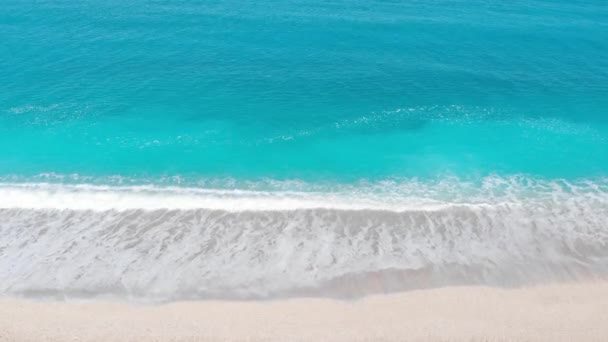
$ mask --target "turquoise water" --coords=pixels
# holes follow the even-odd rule
[[[517,1],[508,3],[481,1],[266,2],[140,1],[7,1],[0,4],[0,80],[0,175],[29,177],[45,173],[157,178],[164,177],[263,179],[352,182],[361,179],[460,176],[527,174],[542,177],[576,178],[604,176],[608,167],[608,8],[603,1]]]
[[[510,285],[608,275],[608,6],[605,1],[525,0],[310,1],[89,0],[1,0],[0,5],[0,294],[76,296],[105,295],[160,300],[219,297],[265,297],[302,294],[352,296],[414,288],[463,284]]]

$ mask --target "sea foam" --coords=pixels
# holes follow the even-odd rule
[[[7,294],[71,297],[88,296],[115,296],[140,300],[168,300],[192,298],[261,298],[300,295],[358,296],[371,293],[456,284],[518,285],[536,282],[606,276],[608,271],[608,193],[603,180],[571,182],[520,177],[510,179],[493,176],[476,185],[456,180],[429,184],[416,181],[386,184],[370,184],[366,187],[338,187],[324,193],[313,187],[308,191],[229,190],[144,186],[103,186],[47,184],[1,184],[0,193],[0,292]]]

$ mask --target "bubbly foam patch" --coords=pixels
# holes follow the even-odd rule
[[[216,190],[189,188],[39,184],[2,184],[0,190],[0,293],[16,295],[73,296],[115,296],[139,300],[169,300],[195,298],[260,298],[301,295],[359,296],[371,293],[457,284],[515,285],[541,281],[608,276],[608,193],[602,181],[578,181],[489,178],[475,184],[459,182],[369,184],[365,187],[336,187],[323,192],[313,186],[307,191]]]

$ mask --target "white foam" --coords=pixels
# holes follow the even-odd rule
[[[379,195],[369,195],[357,197],[350,193],[330,193],[286,191],[219,190],[213,189],[143,186],[113,186],[49,184],[39,183],[37,184],[0,184],[0,208],[55,209],[94,210],[98,211],[140,209],[146,210],[167,209],[205,209],[235,211],[258,210],[284,210],[326,208],[350,210],[371,209],[402,210],[408,208],[419,208],[441,206],[440,202],[427,199],[421,199],[415,202],[405,197],[398,204],[388,198],[384,202]]]
[[[389,182],[336,187],[329,191],[288,191],[218,190],[173,187],[34,184],[2,184],[0,190],[0,260],[0,294],[42,294],[68,296],[113,294],[125,298],[164,300],[229,296],[254,297],[301,294],[304,288],[317,294],[359,295],[371,292],[450,284],[475,283],[507,285],[546,280],[608,275],[608,193],[603,180],[570,182],[559,180],[491,177],[475,184],[452,180],[432,183],[408,182]],[[429,202],[415,207],[416,199]]]
[[[449,177],[435,182],[424,182],[413,179],[371,182],[362,182],[352,185],[339,184],[335,185],[306,183],[298,181],[280,181],[266,180],[257,184],[248,184],[242,189],[229,189],[197,187],[141,185],[96,185],[92,184],[30,183],[0,182],[0,208],[97,210],[95,211],[141,209],[145,210],[168,209],[206,209],[231,211],[312,209],[317,208],[352,210],[368,209],[397,211],[412,210],[438,210],[454,204],[463,205],[473,205],[520,204],[530,200],[568,200],[581,197],[604,201],[608,201],[608,181],[603,179],[571,181],[561,180],[541,180],[522,176],[504,177],[492,176],[473,183]]]

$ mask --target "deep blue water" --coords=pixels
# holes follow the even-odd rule
[[[226,178],[248,180],[263,179],[354,182],[362,179],[464,177],[523,174],[547,178],[580,178],[605,176],[608,169],[608,5],[603,1],[261,1],[53,1],[3,0],[0,9],[0,175],[27,179],[42,174],[75,174],[91,177],[116,176],[151,180],[165,176],[198,179]]]

